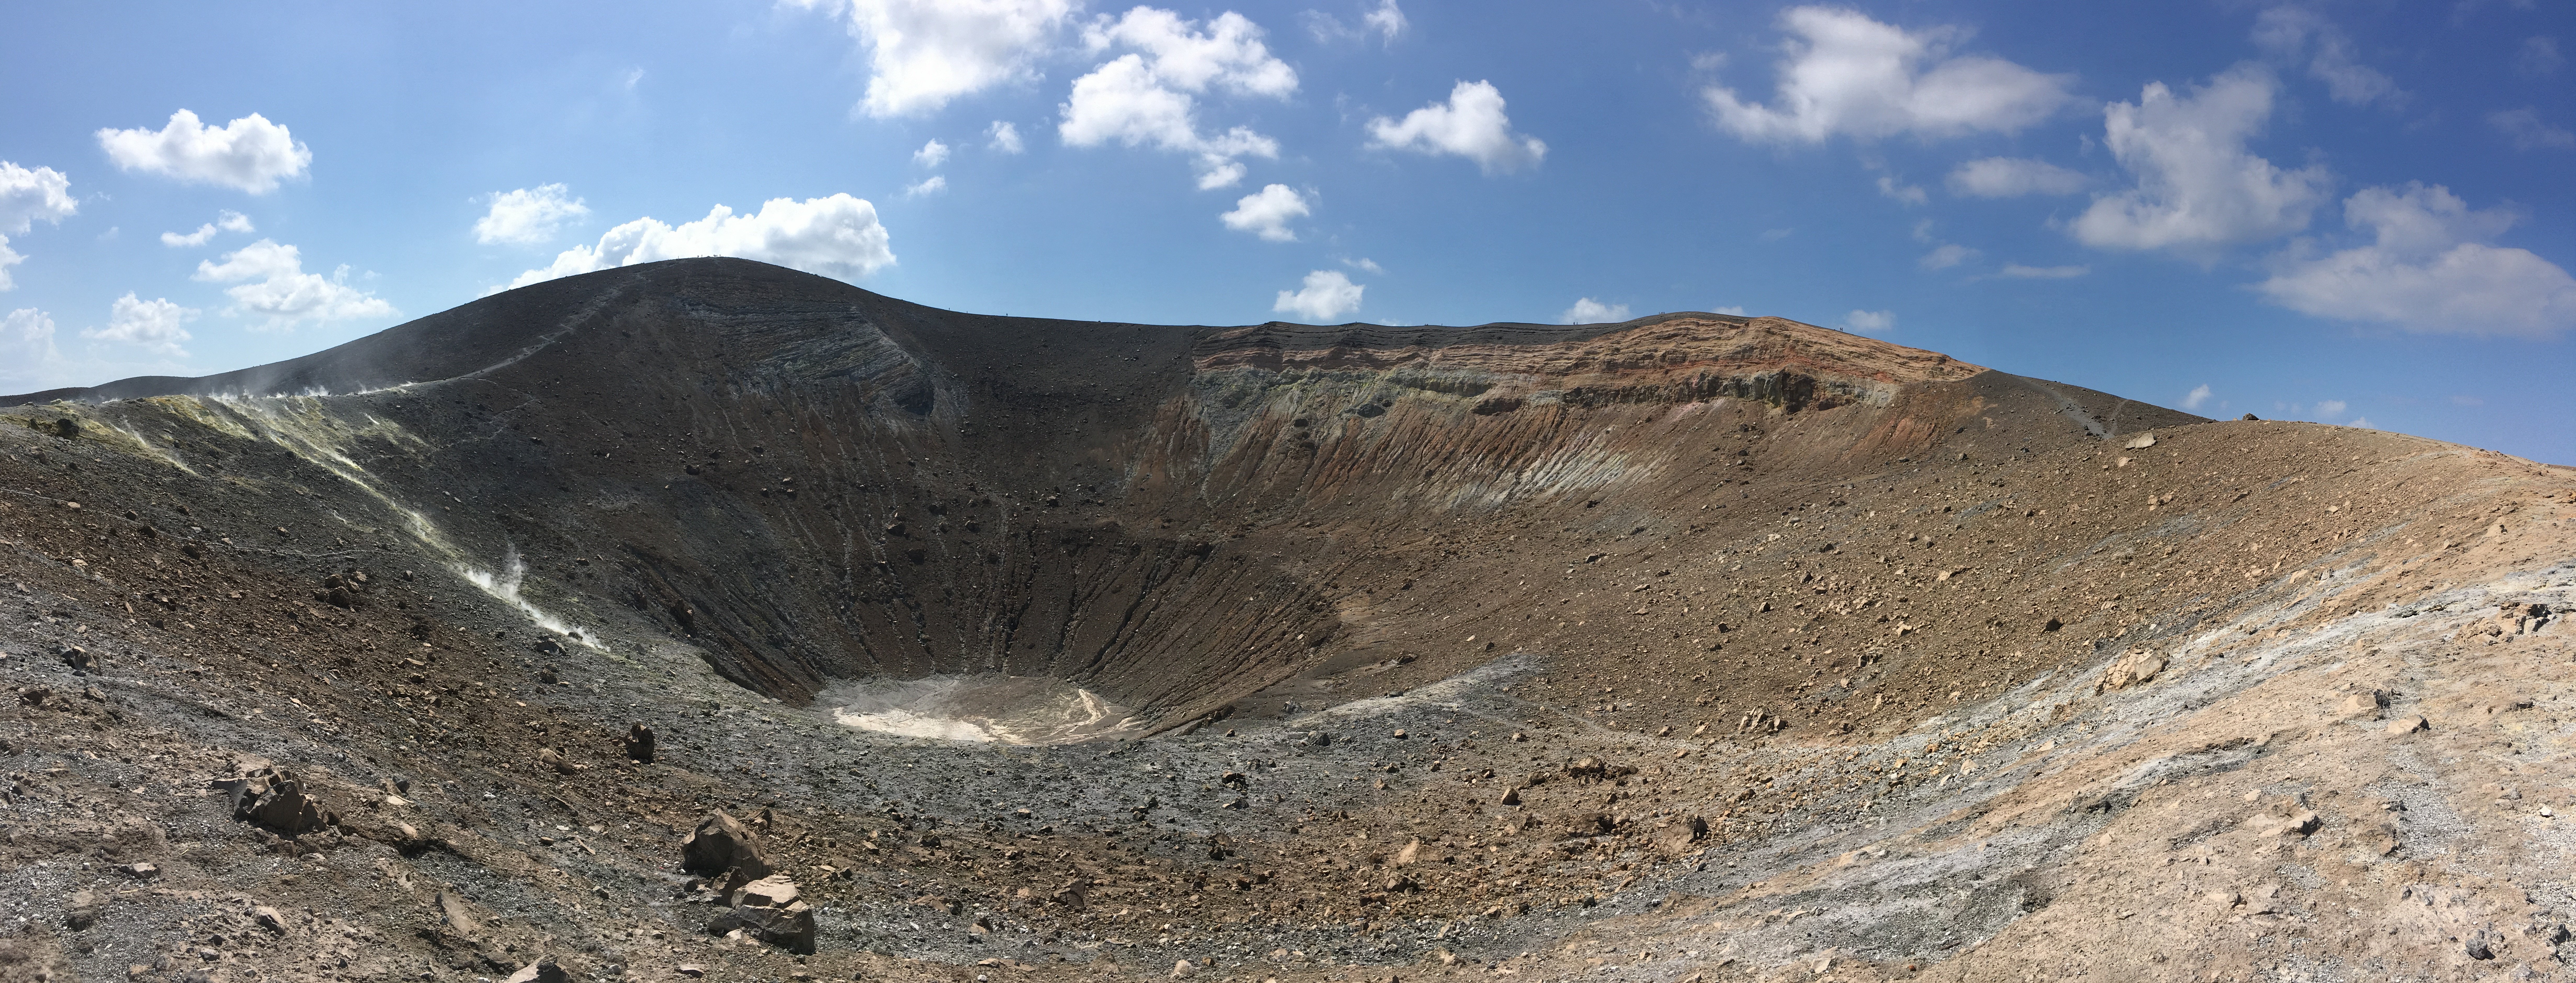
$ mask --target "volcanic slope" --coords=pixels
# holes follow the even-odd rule
[[[1165,327],[959,315],[761,264],[709,258],[631,267],[520,288],[308,357],[237,373],[0,398],[0,670],[8,858],[0,974],[474,979],[549,961],[575,976],[1030,976],[1585,973],[1623,978],[2458,977],[2558,969],[2571,782],[2565,755],[2575,485],[2567,470],[2401,435],[2305,424],[2213,421],[1780,319],[1680,313],[1609,325]],[[755,842],[811,929],[745,867],[681,869],[687,834]]]

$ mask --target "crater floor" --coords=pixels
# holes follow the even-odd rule
[[[2568,882],[2576,485],[2567,469],[2390,433],[2251,420],[2218,422],[1776,318],[1675,313],[1614,325],[1163,327],[960,315],[741,260],[679,260],[569,278],[498,295],[305,358],[205,379],[140,379],[0,402],[0,979],[872,979],[1593,977],[1608,979],[2459,979],[2564,975]]]

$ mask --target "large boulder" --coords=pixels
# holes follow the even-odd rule
[[[755,832],[723,811],[717,810],[708,815],[682,843],[684,870],[711,878],[722,878],[730,888],[771,876],[773,871]]]
[[[794,881],[783,875],[772,875],[748,882],[734,889],[729,896],[731,910],[717,919],[712,928],[719,933],[740,932],[746,936],[802,954],[812,954],[815,948],[816,923],[812,907],[801,900],[801,890]]]

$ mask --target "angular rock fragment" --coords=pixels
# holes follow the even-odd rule
[[[292,835],[320,829],[336,822],[336,817],[305,791],[303,782],[286,769],[268,766],[236,779],[219,780],[213,784],[231,796],[235,819],[255,824],[281,834]]]
[[[622,749],[629,758],[640,763],[650,764],[655,761],[656,738],[653,729],[640,722],[634,722],[627,735],[622,741]]]
[[[773,869],[756,834],[721,809],[709,814],[682,843],[684,870],[711,878],[721,878],[731,887],[771,876]]]

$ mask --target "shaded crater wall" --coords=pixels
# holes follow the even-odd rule
[[[310,444],[308,456],[391,511],[411,510],[450,553],[489,566],[511,550],[526,558],[528,600],[640,636],[687,639],[728,679],[797,702],[838,678],[986,671],[1069,679],[1174,720],[1211,712],[1327,658],[1401,649],[1477,659],[1518,614],[1464,599],[1562,563],[1562,549],[1507,550],[1467,564],[1452,540],[1461,523],[1509,520],[1579,538],[1651,536],[1733,519],[1705,512],[1715,489],[1744,480],[1820,481],[2001,425],[2035,443],[2089,440],[2105,398],[2068,387],[2047,388],[1940,356],[1777,319],[1678,314],[1607,326],[1190,328],[971,316],[907,304],[831,281],[740,260],[690,260],[611,271],[516,290],[280,367],[222,380],[134,380],[81,397],[219,391],[267,377],[317,389],[399,387],[296,401],[306,422],[251,425],[229,441]]]

